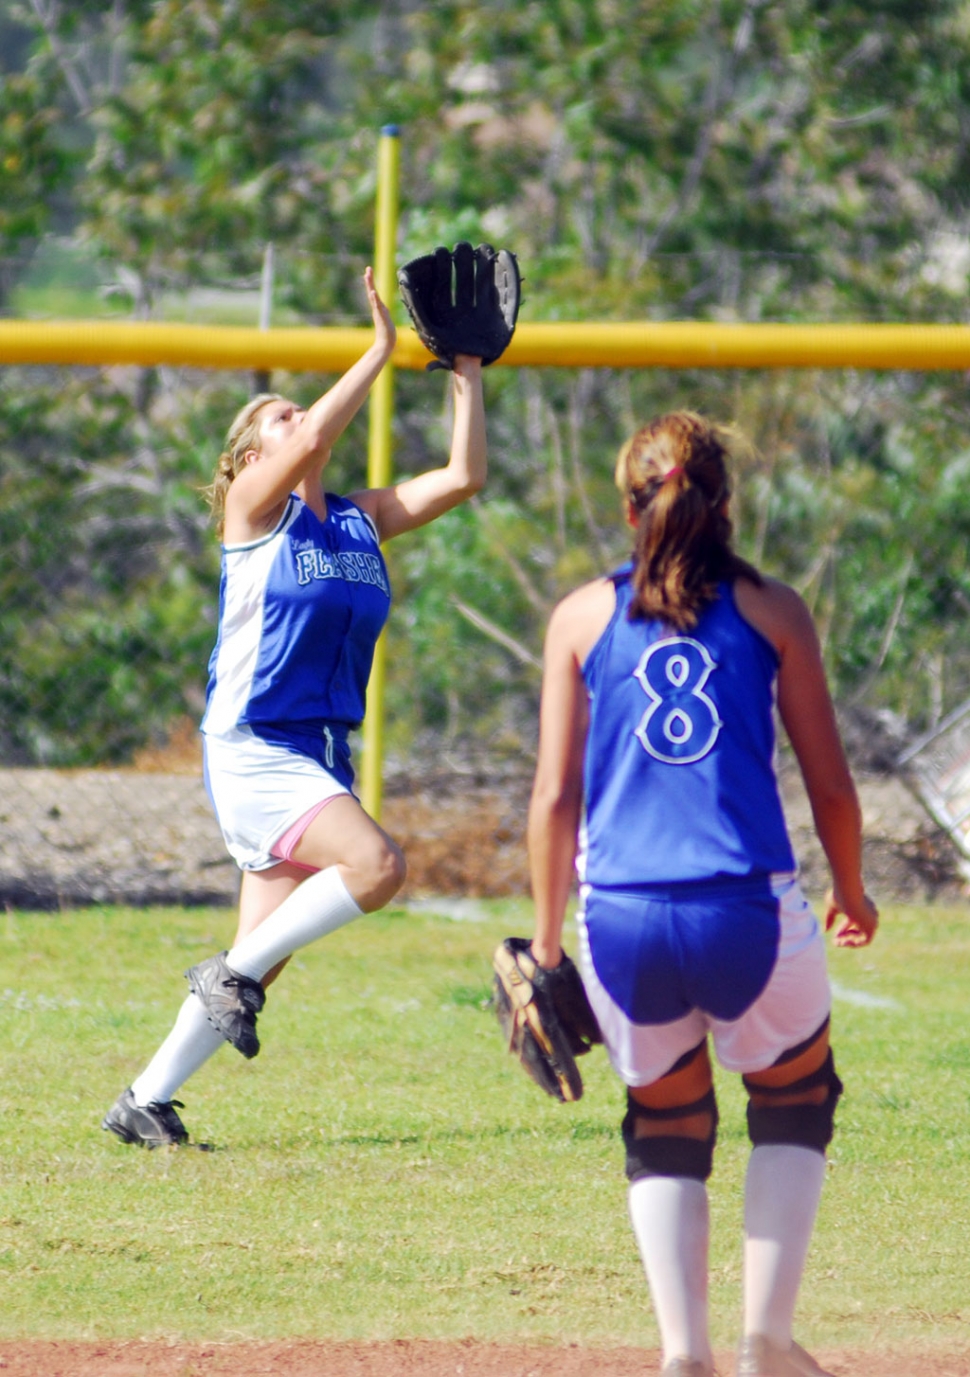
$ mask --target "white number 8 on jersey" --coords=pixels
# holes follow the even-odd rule
[[[651,701],[634,733],[650,756],[666,763],[684,765],[700,760],[712,750],[722,725],[714,703],[703,690],[716,665],[705,646],[690,637],[675,637],[655,642],[644,653],[633,672]]]

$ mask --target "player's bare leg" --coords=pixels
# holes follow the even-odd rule
[[[293,850],[293,860],[320,870],[336,865],[346,886],[363,912],[373,912],[387,904],[399,890],[406,876],[406,865],[400,848],[349,794],[332,800],[323,811],[314,817]]]
[[[406,873],[404,858],[398,847],[349,794],[333,800],[311,822],[292,852],[292,862],[278,881],[279,891],[289,890],[279,907],[262,917],[256,904],[247,909],[247,922],[258,917],[226,956],[231,971],[261,982],[278,964],[298,949],[335,930],[361,914],[381,908],[398,892]],[[290,880],[301,873],[304,878],[293,888]],[[315,868],[315,873],[300,872],[299,865]]]
[[[331,800],[325,809],[314,816],[291,853],[292,861],[276,882],[251,881],[247,891],[244,920],[247,930],[230,951],[211,957],[187,971],[192,990],[204,1004],[211,1023],[246,1057],[256,1056],[260,1048],[254,1025],[265,1000],[265,977],[278,973],[283,962],[295,951],[332,932],[364,913],[382,907],[400,888],[406,872],[401,850],[350,795]],[[266,912],[272,894],[286,894],[276,909]],[[294,886],[292,882],[303,866],[306,877]]]
[[[307,871],[284,861],[265,871],[243,871],[240,890],[238,921],[234,946],[238,944],[276,911],[307,877]],[[277,977],[286,963],[285,958],[268,971],[262,981],[264,988],[268,987]]]
[[[400,887],[404,877],[404,858],[396,844],[350,796],[333,799],[311,822],[293,850],[293,860],[302,864],[283,861],[267,870],[244,872],[240,892],[239,919],[233,952],[310,878],[307,867],[319,872],[335,865],[343,883],[362,913],[383,907]],[[272,966],[260,980],[266,989],[286,964],[288,955]]]

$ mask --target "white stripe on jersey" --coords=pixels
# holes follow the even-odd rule
[[[266,536],[252,542],[224,546],[227,570],[226,597],[220,626],[219,647],[215,663],[215,686],[200,729],[216,736],[236,728],[249,700],[262,638],[264,603],[269,572],[278,552],[280,539],[299,514],[300,505],[291,497],[277,527]],[[230,562],[232,566],[232,578],[227,577]]]

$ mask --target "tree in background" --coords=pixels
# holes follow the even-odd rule
[[[964,319],[967,307],[968,13],[963,0],[844,2],[546,0],[542,3],[304,3],[300,0],[120,0],[113,6],[36,0],[0,9],[0,234],[13,308],[54,233],[126,310],[147,316],[256,283],[266,244],[276,247],[276,318],[309,323],[364,321],[358,278],[372,251],[376,130],[390,120],[402,125],[402,257],[463,236],[515,247],[527,278],[523,319]],[[685,403],[739,422],[757,443],[739,478],[741,547],[803,589],[816,612],[839,693],[928,724],[968,692],[964,379],[937,375],[496,370],[487,382],[493,476],[481,502],[391,549],[395,580],[407,587],[407,615],[392,620],[391,743],[405,751],[421,732],[530,742],[541,629],[557,596],[626,553],[610,473],[618,441],[647,413]],[[216,554],[196,489],[208,479],[221,431],[251,380],[170,370],[112,370],[73,379],[18,368],[0,380],[0,632],[13,654],[0,676],[0,748],[11,758],[77,761],[122,758],[180,713],[197,714],[213,617]],[[445,395],[430,378],[399,375],[395,465],[403,472],[423,466],[446,430]],[[359,426],[340,455],[334,486],[362,481],[364,436]],[[320,379],[273,379],[300,396],[318,392]]]

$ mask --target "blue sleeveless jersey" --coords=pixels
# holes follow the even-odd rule
[[[774,647],[736,610],[731,584],[725,583],[690,633],[677,632],[658,620],[629,619],[632,565],[613,574],[617,600],[614,615],[584,664],[590,716],[584,767],[586,818],[582,878],[594,887],[628,888],[795,870],[773,765],[774,737],[773,706],[778,660]]]
[[[210,660],[206,710],[201,729],[208,735],[230,734],[241,727],[274,742],[314,735],[326,724],[355,728],[362,721],[375,644],[390,610],[390,587],[377,533],[371,519],[348,499],[326,494],[327,518],[323,523],[298,496],[292,494],[276,530],[258,541],[223,548],[219,634]]]

